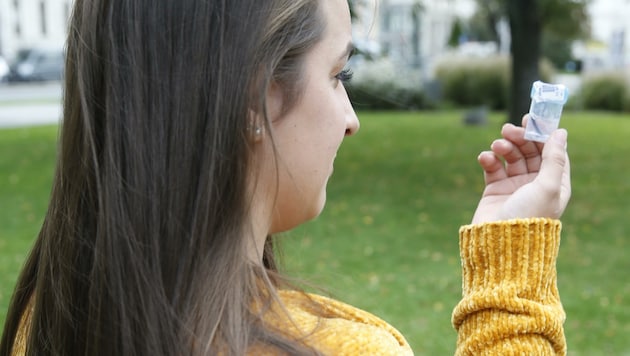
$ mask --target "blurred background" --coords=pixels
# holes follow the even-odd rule
[[[565,327],[570,355],[630,355],[630,257],[630,222],[627,217],[630,194],[630,143],[630,0],[350,0],[356,53],[348,64],[355,76],[346,87],[361,120],[360,134],[345,141],[335,162],[335,173],[329,182],[327,206],[320,218],[287,234],[289,238],[283,240],[286,271],[325,289],[333,296],[375,313],[403,331],[417,355],[453,354],[456,336],[450,322],[451,311],[462,295],[457,233],[459,227],[469,222],[483,188],[483,178],[475,158],[498,136],[500,126],[507,121],[518,122],[529,109],[531,83],[538,80],[567,85],[571,93],[560,124],[568,129],[572,170],[573,198],[563,218],[562,245],[558,262],[559,286],[567,316]],[[0,0],[0,241],[0,329],[22,264],[39,230],[46,210],[55,162],[61,108],[64,44],[72,0]]]
[[[351,6],[354,17],[354,36],[359,54],[354,60],[355,80],[349,91],[358,107],[381,108],[395,107],[410,108],[474,107],[507,111],[508,120],[517,123],[529,107],[529,93],[532,81],[540,80],[568,85],[573,98],[568,106],[572,108],[630,110],[628,88],[630,65],[630,0],[520,0],[459,0],[437,1],[399,0],[351,0]]]
[[[528,109],[530,84],[537,79],[566,84],[572,92],[571,107],[622,110],[630,110],[626,91],[630,64],[630,20],[630,1],[626,0],[446,0],[442,1],[414,0],[350,0],[357,53],[352,62],[356,80],[349,91],[358,108],[407,108],[422,109],[448,106],[467,107],[483,114],[483,109],[507,110],[508,120],[518,121],[522,112]],[[73,0],[0,0],[0,83],[28,83],[58,81],[63,75],[63,47]],[[602,99],[602,90],[614,94],[615,98]],[[0,99],[9,100],[5,91],[0,91]]]

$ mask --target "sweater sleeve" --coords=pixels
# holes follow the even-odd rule
[[[493,223],[463,226],[460,230],[460,250],[462,262],[463,297],[453,311],[452,322],[458,334],[456,355],[566,355],[566,345],[563,328],[565,316],[560,300],[556,283],[556,261],[560,240],[561,223],[556,220],[538,218],[513,220]]]

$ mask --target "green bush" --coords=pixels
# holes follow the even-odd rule
[[[424,93],[420,73],[395,64],[386,59],[381,59],[371,62],[364,62],[354,68],[354,78],[352,82],[346,85],[347,92],[354,107],[358,110],[394,110],[427,109],[430,105]]]
[[[496,111],[506,109],[509,100],[510,70],[511,63],[508,56],[495,56],[480,58],[454,58],[440,61],[436,68],[435,75],[441,86],[442,99],[447,101],[457,106],[485,106]],[[553,74],[553,66],[545,60],[540,63],[541,80],[550,81]]]
[[[581,107],[587,110],[626,111],[630,111],[630,87],[625,76],[621,73],[610,72],[596,75],[586,78],[583,83],[579,95],[581,102]]]
[[[353,81],[346,86],[351,101],[357,110],[393,110],[430,109],[437,106],[446,107],[473,107],[484,106],[492,110],[506,110],[509,100],[510,62],[508,57],[502,56],[479,58],[466,58],[456,57],[440,61],[435,69],[435,81],[440,95],[436,95],[434,86],[427,86],[421,72],[412,70],[404,66],[399,66],[385,58],[370,62],[363,62],[353,67],[355,74]],[[549,61],[543,60],[540,65],[541,80],[550,81],[553,75],[553,66]]]
[[[459,106],[478,106],[485,105],[493,109],[500,109],[506,107],[508,89],[507,80],[509,73],[507,69],[507,63],[505,58],[457,58],[441,62],[436,69],[436,78],[441,86],[443,99]]]
[[[391,83],[380,83],[376,82],[372,83],[360,82],[361,83],[351,84],[346,86],[349,97],[356,110],[398,110],[421,109],[427,108],[428,104],[426,102],[423,91],[420,87],[414,88],[404,87]]]

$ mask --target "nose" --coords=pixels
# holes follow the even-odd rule
[[[357,133],[360,127],[360,123],[354,109],[351,104],[349,99],[346,96],[346,104],[345,115],[346,125],[345,136],[351,136]]]

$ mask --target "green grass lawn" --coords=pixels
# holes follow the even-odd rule
[[[397,327],[404,333],[418,355],[452,355],[456,336],[450,324],[451,311],[458,300],[461,288],[457,233],[459,226],[469,222],[483,187],[482,176],[475,158],[498,134],[503,116],[495,113],[486,127],[466,127],[461,124],[461,111],[405,113],[359,113],[362,125],[359,134],[346,140],[335,162],[335,172],[329,184],[327,206],[321,217],[281,237],[286,268],[293,275],[322,287],[336,297],[377,314]],[[571,355],[630,355],[630,257],[630,224],[628,204],[630,197],[630,116],[601,113],[578,113],[566,112],[561,124],[568,129],[573,178],[573,197],[563,219],[563,238],[558,264],[559,286],[567,315],[566,334]],[[0,323],[3,319],[19,268],[40,226],[47,202],[54,163],[57,131],[55,127],[0,130]]]

